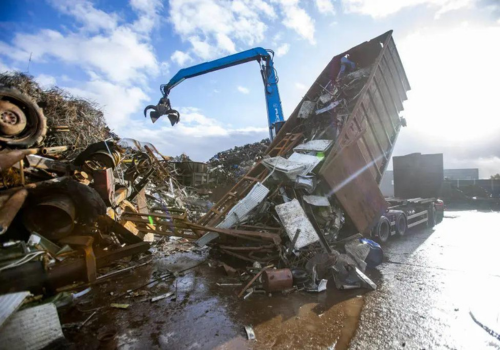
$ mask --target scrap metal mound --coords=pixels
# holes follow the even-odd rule
[[[43,142],[46,147],[65,145],[72,145],[76,148],[67,151],[66,156],[70,159],[91,144],[114,136],[107,125],[104,116],[102,112],[94,102],[75,97],[66,91],[56,87],[46,90],[42,89],[33,77],[19,72],[10,72],[8,73],[0,73],[0,87],[16,90],[37,104],[43,110],[47,123],[47,134]]]
[[[208,162],[210,169],[210,183],[212,187],[222,184],[227,184],[228,181],[235,182],[239,180],[255,163],[258,160],[264,156],[266,150],[270,144],[270,139],[263,139],[261,141],[234,148],[220,152],[213,156]]]

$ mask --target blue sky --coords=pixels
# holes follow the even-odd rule
[[[275,64],[280,80],[279,85],[285,116],[291,113],[307,89],[331,58],[336,54],[391,29],[412,87],[403,115],[407,118],[409,126],[400,134],[394,156],[414,152],[445,153],[445,167],[479,167],[482,178],[500,172],[500,124],[497,104],[500,75],[500,3],[492,0],[232,0],[132,0],[128,1],[76,0],[3,0],[0,21],[0,70],[27,71],[30,54],[29,72],[45,87],[57,85],[76,95],[92,99],[101,105],[111,128],[121,136],[152,142],[166,155],[177,155],[184,152],[197,160],[206,160],[219,151],[267,137],[267,122],[262,82],[257,63],[253,62],[188,80],[176,87],[170,95],[172,104],[181,111],[181,123],[172,128],[166,118],[153,124],[141,114],[145,105],[158,102],[160,84],[165,83],[181,68],[258,46],[276,51]]]

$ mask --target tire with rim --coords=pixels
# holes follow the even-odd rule
[[[40,144],[43,140],[47,130],[46,119],[41,108],[37,104],[31,97],[14,88],[9,88],[4,86],[0,86],[0,142],[15,147],[29,147]]]
[[[376,240],[380,243],[384,243],[388,241],[391,235],[390,230],[391,225],[389,219],[385,218],[387,217],[382,216],[379,221],[376,227],[375,232],[375,236]]]
[[[399,236],[403,236],[406,234],[407,226],[407,221],[406,217],[403,213],[399,213],[401,214],[398,214],[395,220],[395,228],[396,232]]]

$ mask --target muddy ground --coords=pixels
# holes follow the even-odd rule
[[[160,259],[100,285],[78,300],[78,308],[61,313],[61,323],[81,321],[97,310],[94,317],[80,330],[65,330],[66,337],[80,349],[112,348],[135,349],[344,349],[475,349],[487,348],[500,349],[500,342],[487,333],[474,322],[468,312],[473,312],[477,319],[500,332],[500,311],[498,299],[500,288],[500,265],[497,258],[500,245],[500,213],[488,212],[463,211],[447,213],[443,222],[431,230],[415,230],[403,238],[394,239],[384,247],[386,261],[377,269],[367,273],[378,285],[379,289],[371,293],[364,290],[338,291],[330,282],[326,292],[318,294],[298,293],[285,296],[278,293],[271,297],[264,294],[255,294],[243,301],[236,296],[241,287],[216,285],[219,283],[235,283],[215,263],[205,251],[180,253]],[[133,298],[119,297],[122,293],[147,283],[154,276],[169,271],[179,271],[198,264],[195,268],[182,273],[175,279],[154,284],[142,289],[148,291],[149,295],[139,295]],[[130,304],[127,309],[95,309],[111,302]],[[249,342],[244,331],[244,325],[252,325],[257,339]],[[170,291],[174,293],[172,297],[151,303],[150,298]]]

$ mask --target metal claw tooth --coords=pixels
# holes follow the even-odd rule
[[[144,110],[144,116],[147,117],[147,113],[148,109],[153,109],[151,110],[157,111],[157,106],[152,105],[148,105]]]

